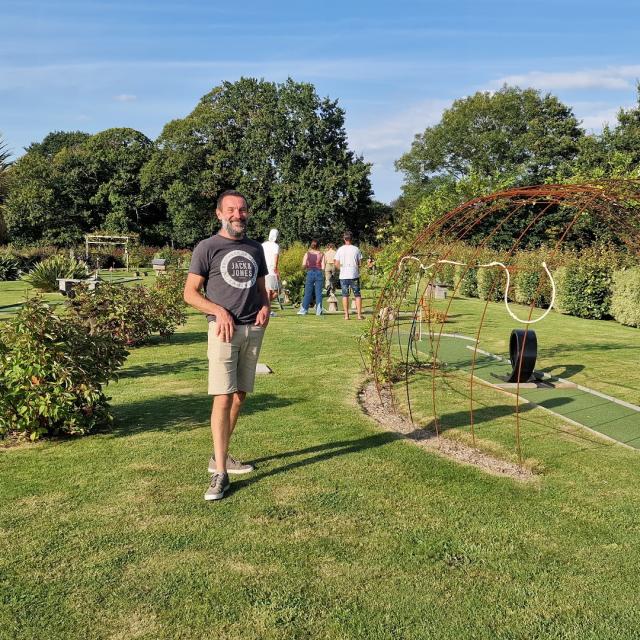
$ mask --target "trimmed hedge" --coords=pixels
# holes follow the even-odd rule
[[[634,267],[629,269],[616,271],[613,278],[613,288],[611,298],[611,313],[615,320],[624,325],[635,327],[640,327],[640,267]]]

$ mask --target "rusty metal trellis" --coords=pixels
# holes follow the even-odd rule
[[[633,255],[640,255],[640,180],[602,180],[578,184],[543,185],[510,189],[473,199],[452,210],[421,231],[405,254],[400,257],[388,277],[377,303],[370,331],[367,336],[369,344],[370,367],[380,398],[383,387],[390,387],[393,410],[399,410],[393,391],[400,385],[390,385],[390,377],[403,384],[409,416],[413,420],[409,380],[412,358],[416,357],[413,343],[419,330],[417,325],[421,306],[429,305],[433,300],[435,285],[447,264],[460,262],[453,254],[456,243],[472,244],[471,254],[467,255],[464,270],[446,306],[445,313],[449,312],[453,298],[468,270],[480,266],[486,267],[500,265],[506,272],[507,284],[514,269],[514,257],[526,244],[527,236],[535,226],[545,225],[547,220],[561,209],[566,213],[564,226],[557,229],[548,251],[548,262],[552,262],[570,234],[575,233],[582,217],[587,216],[609,229],[613,237],[625,244]],[[432,355],[431,370],[431,389],[422,391],[431,394],[436,436],[440,433],[440,408],[437,404],[436,391],[439,347],[444,333],[444,321],[435,321],[427,315],[427,334]],[[482,265],[480,258],[500,232],[508,229],[515,223],[523,227],[509,247],[500,251],[500,262]],[[474,370],[476,366],[477,351],[489,304],[487,300],[478,319],[469,380],[469,422],[472,439],[475,444],[474,415]],[[520,464],[522,460],[520,424],[520,375],[517,376],[515,411],[515,446]],[[520,336],[525,343],[535,305],[532,301],[527,319],[516,318],[523,326]],[[401,326],[408,326],[408,341],[404,345],[401,336]],[[474,235],[481,224],[487,231],[480,238]],[[542,277],[534,301],[543,284]],[[550,277],[550,273],[544,263],[544,269]],[[521,356],[518,369],[523,366]]]

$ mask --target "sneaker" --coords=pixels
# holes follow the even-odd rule
[[[276,313],[272,311],[271,311],[269,315],[271,316],[269,317],[277,317]]]
[[[319,316],[323,314],[323,308],[321,305],[317,305],[316,308],[316,315]]]
[[[210,485],[204,495],[204,499],[207,501],[218,500],[223,498],[225,493],[230,487],[229,479],[227,473],[214,473],[211,479]]]
[[[305,315],[307,314],[307,310],[303,308],[299,308],[301,309],[297,312],[297,315]]]
[[[228,454],[226,462],[227,474],[242,474],[249,473],[255,470],[254,466],[247,463],[243,463],[229,455]],[[211,473],[216,473],[216,467],[215,456],[213,455],[209,459],[208,471]]]

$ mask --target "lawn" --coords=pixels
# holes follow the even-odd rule
[[[20,446],[0,451],[0,541],[0,638],[288,639],[493,638],[637,638],[640,634],[640,597],[636,591],[640,566],[640,459],[637,452],[601,440],[538,410],[529,411],[522,442],[527,456],[536,459],[542,472],[536,482],[524,483],[489,475],[432,454],[380,428],[358,410],[355,391],[364,379],[356,339],[366,324],[336,316],[298,317],[289,309],[270,322],[261,358],[275,373],[258,379],[255,393],[249,397],[234,440],[233,453],[256,464],[256,473],[232,481],[232,493],[219,503],[204,503],[210,442],[206,390],[205,321],[195,312],[170,342],[133,349],[118,383],[110,385],[116,422],[113,431],[79,439]],[[628,363],[637,363],[638,335],[612,323],[592,323],[551,314],[548,333],[540,330],[542,366],[632,402],[638,400],[639,374]],[[486,436],[505,448],[512,436],[503,420],[508,399],[479,395],[486,407],[482,427]],[[503,354],[511,325],[496,316],[487,326],[484,349]],[[477,301],[461,301],[446,329],[472,332]],[[452,381],[447,413],[458,414],[468,407]],[[623,378],[619,385],[605,379],[609,371]]]

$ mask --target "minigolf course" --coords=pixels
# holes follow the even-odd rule
[[[473,372],[474,377],[503,391],[519,395],[521,399],[550,411],[573,423],[577,424],[632,448],[640,449],[640,407],[576,384],[561,378],[555,378],[539,372],[535,374],[536,381],[521,384],[507,383],[512,367],[508,358],[489,353],[476,346],[475,339],[458,334],[423,334],[421,338],[414,341],[415,348],[420,354],[432,358],[435,352],[438,361],[446,368]]]

